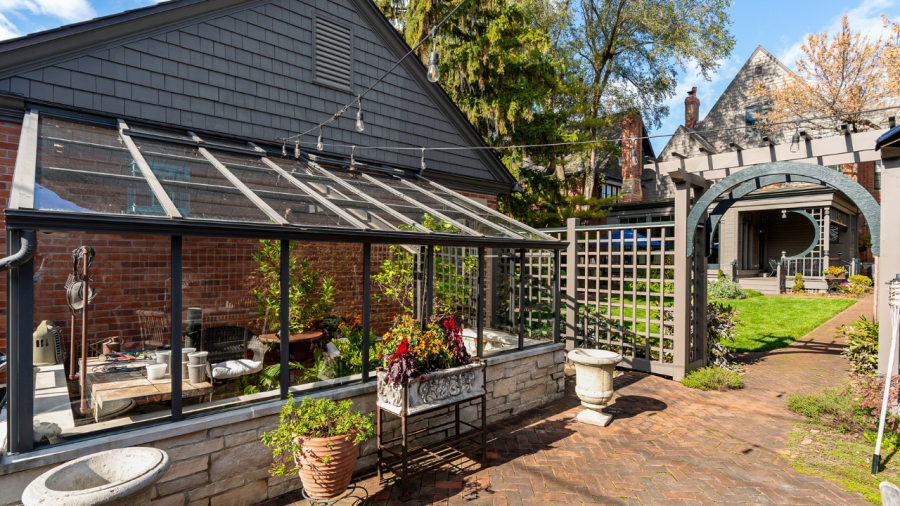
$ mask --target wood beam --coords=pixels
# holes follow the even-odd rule
[[[874,149],[876,139],[886,130],[871,131],[814,139],[808,142],[809,150],[803,149],[796,153],[790,153],[790,144],[784,144],[732,151],[710,155],[702,155],[688,158],[673,154],[678,159],[643,165],[647,169],[665,173],[683,168],[690,173],[699,173],[708,179],[720,179],[726,172],[717,173],[716,171],[726,171],[730,173],[754,165],[776,161],[796,161],[828,165],[880,160],[880,156]]]

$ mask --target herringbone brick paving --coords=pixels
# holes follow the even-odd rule
[[[835,336],[835,329],[863,314],[872,317],[871,299],[864,299],[787,348],[771,352],[745,355],[744,389],[725,393],[694,391],[668,379],[630,371],[615,379],[616,395],[608,410],[616,415],[610,427],[602,428],[576,423],[573,417],[582,409],[574,393],[574,376],[568,376],[566,397],[554,403],[490,425],[488,462],[485,469],[472,462],[430,473],[412,484],[413,501],[399,502],[400,487],[389,481],[381,485],[374,476],[360,480],[374,506],[424,505],[521,506],[559,506],[587,504],[630,505],[705,505],[709,504],[808,505],[868,504],[860,494],[845,492],[838,483],[796,472],[782,456],[793,425],[801,419],[785,408],[786,394],[807,389],[816,389],[846,381],[847,362],[839,356],[842,344]],[[306,504],[297,493],[269,502],[273,505]]]

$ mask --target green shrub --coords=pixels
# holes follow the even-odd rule
[[[861,275],[854,275],[849,278],[849,282],[855,285],[859,285],[869,287],[873,285],[872,279],[867,276]]]
[[[746,292],[742,289],[740,285],[726,278],[715,281],[715,283],[708,284],[708,298],[713,300],[736,299],[742,299],[747,298]]]
[[[851,363],[851,372],[863,375],[873,375],[877,373],[878,361],[878,349],[879,331],[877,322],[867,320],[866,316],[861,316],[850,325],[840,326],[839,333],[846,341],[846,345],[841,354]]]
[[[707,391],[711,390],[724,391],[743,388],[743,383],[740,374],[736,371],[710,366],[693,371],[686,376],[681,380],[682,384],[690,388]]]
[[[726,276],[723,270],[722,269],[718,269],[717,276],[717,281],[726,278]]]
[[[746,289],[748,290],[745,290],[747,297],[747,298],[751,298],[764,296],[765,295],[761,292],[754,290],[750,289]]]
[[[794,293],[805,293],[803,278],[803,274],[798,272],[794,277],[794,284],[791,290],[793,294]]]
[[[808,422],[825,425],[841,432],[857,431],[861,428],[858,400],[847,385],[824,389],[818,392],[808,393],[794,393],[789,395],[787,405],[788,409],[805,417]]]

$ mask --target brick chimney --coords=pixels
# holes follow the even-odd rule
[[[688,96],[685,100],[685,119],[684,126],[693,131],[698,120],[700,100],[696,96],[697,87],[693,87],[691,91],[688,92]]]
[[[642,148],[642,140],[633,138],[642,137],[643,127],[643,122],[640,114],[633,114],[622,119],[622,151],[620,161],[620,165],[622,173],[622,185],[619,202],[639,202],[644,200],[641,184],[643,159]]]

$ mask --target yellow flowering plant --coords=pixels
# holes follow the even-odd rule
[[[426,330],[422,330],[419,322],[409,314],[404,314],[395,318],[393,326],[383,337],[380,353],[385,368],[390,368],[392,361],[406,355],[413,360],[416,372],[420,374],[448,368],[454,365],[454,356],[448,344],[447,335],[444,327],[440,321],[434,320],[430,323]]]

